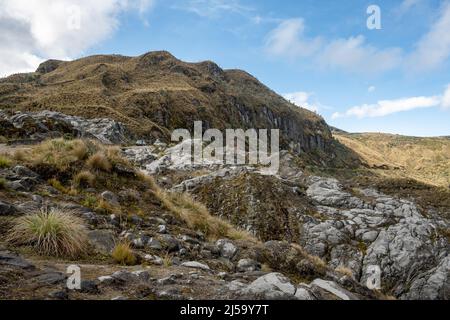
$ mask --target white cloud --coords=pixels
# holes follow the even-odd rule
[[[287,100],[299,107],[301,107],[309,110],[314,112],[318,112],[319,110],[319,104],[317,103],[311,102],[311,98],[313,94],[306,92],[296,92],[292,93],[284,94],[283,97]]]
[[[347,71],[367,73],[376,73],[390,70],[400,65],[402,55],[401,50],[397,48],[379,49],[365,43],[365,38],[361,36],[347,38],[345,39],[338,39],[333,41],[323,49],[322,53],[318,56],[318,61],[323,67],[337,68],[341,68]]]
[[[284,55],[293,57],[300,56],[310,56],[316,52],[321,46],[322,42],[320,38],[309,39],[304,37],[304,32],[305,28],[304,24],[304,20],[299,18],[300,19],[291,19],[282,21],[268,36],[266,43],[266,48],[269,53],[275,55]]]
[[[266,51],[273,55],[284,56],[293,58],[298,57],[309,57],[310,61],[323,68],[330,69],[341,69],[348,72],[367,73],[374,74],[400,68],[410,71],[422,72],[439,69],[450,57],[450,1],[445,1],[440,8],[438,18],[427,33],[416,43],[414,49],[408,53],[397,47],[378,48],[367,43],[363,35],[359,35],[347,38],[327,39],[320,37],[308,38],[305,34],[305,25],[304,20],[300,18],[284,20],[276,28],[271,31],[265,44]],[[404,13],[419,4],[422,0],[405,0],[397,9]]]
[[[190,0],[186,3],[184,0],[172,8],[183,10],[194,13],[202,17],[210,17],[208,18],[218,17],[221,13],[225,12],[229,12],[241,14],[245,12],[252,11],[252,9],[248,7],[241,5],[239,0]]]
[[[412,9],[413,8],[422,2],[422,0],[403,0],[402,2],[394,11],[397,15],[402,16]]]
[[[347,71],[367,73],[381,72],[395,68],[401,63],[402,52],[399,48],[378,49],[365,43],[365,39],[363,36],[351,37],[347,39],[339,39],[331,40],[327,45],[321,37],[309,38],[304,35],[305,27],[303,18],[285,20],[269,33],[266,43],[265,42],[266,51],[273,55],[292,57],[311,57],[317,64],[323,68],[341,68]]]
[[[370,93],[374,92],[376,89],[376,87],[374,86],[369,86],[368,91]]]
[[[391,100],[385,100],[379,101],[375,104],[366,104],[359,106],[352,107],[344,113],[337,112],[332,115],[333,119],[344,117],[355,117],[359,118],[374,117],[381,117],[395,113],[413,110],[415,109],[435,107],[441,105],[441,97],[437,96],[426,97],[425,95],[420,97],[414,97]]]
[[[449,84],[446,89],[442,98],[441,106],[445,109],[450,109],[450,84]]]
[[[407,59],[406,65],[408,70],[417,71],[424,71],[435,70],[443,64],[450,56],[450,2],[446,2],[442,7],[439,18],[433,25],[428,33],[423,36],[416,45],[415,49]]]
[[[15,0],[0,0],[0,77],[15,72],[33,71],[40,61],[50,58],[64,59],[76,57],[92,46],[107,38],[117,29],[119,24],[118,15],[122,12],[128,10],[137,10],[142,16],[152,5],[155,0]]]

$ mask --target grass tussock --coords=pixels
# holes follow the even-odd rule
[[[82,188],[93,187],[95,184],[96,178],[95,174],[94,174],[87,170],[83,170],[75,175],[72,180],[73,180],[73,185],[78,188]]]
[[[31,159],[33,165],[47,165],[52,166],[61,171],[65,171],[76,162],[85,160],[89,153],[89,149],[86,143],[81,140],[66,140],[61,138],[61,139],[48,140],[43,142],[32,149],[29,159]]]
[[[118,243],[115,247],[112,252],[112,257],[116,263],[120,264],[121,265],[126,265],[131,266],[136,264],[137,260],[136,256],[131,248],[131,246],[129,242],[121,242],[123,243]]]
[[[110,172],[112,168],[111,162],[110,161],[104,152],[97,152],[88,159],[86,163],[89,168],[93,170],[108,172]]]
[[[13,226],[7,238],[8,242],[15,245],[25,245],[30,246],[39,254],[49,256],[75,258],[79,257],[86,252],[88,245],[88,239],[85,226],[81,219],[74,215],[74,211],[68,210],[63,208],[59,209],[44,210],[18,218],[14,222]]]
[[[73,196],[77,195],[77,191],[76,190],[72,188],[68,188],[62,185],[62,183],[58,180],[53,178],[48,181],[48,182],[50,186],[51,186],[60,192],[64,194]]]
[[[13,156],[12,154],[13,159],[17,161],[22,162],[26,161],[29,157],[29,153],[28,153],[23,149],[19,149],[15,151],[14,150]]]
[[[9,168],[12,164],[11,160],[5,156],[4,155],[0,155],[0,169]]]
[[[0,190],[4,190],[7,189],[7,183],[6,179],[2,178],[0,178]]]
[[[202,204],[196,201],[189,195],[185,193],[184,194],[172,193],[166,191],[159,187],[152,177],[140,173],[138,176],[142,181],[146,182],[148,186],[154,193],[161,202],[165,208],[172,212],[176,217],[182,220],[191,228],[202,232],[210,239],[214,240],[225,237],[236,240],[246,240],[254,242],[257,240],[245,231],[236,228],[228,222],[221,219],[210,214],[207,208]]]

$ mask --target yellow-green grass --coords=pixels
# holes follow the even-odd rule
[[[88,246],[87,230],[82,220],[76,216],[74,211],[62,208],[58,209],[42,210],[18,218],[13,222],[13,226],[7,237],[8,242],[15,245],[23,245],[30,246],[39,254],[47,256],[77,258],[86,253]]]

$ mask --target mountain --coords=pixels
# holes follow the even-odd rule
[[[315,113],[295,106],[268,88],[251,75],[241,70],[223,70],[215,63],[208,61],[197,63],[189,63],[178,60],[168,52],[149,52],[139,57],[129,57],[114,55],[101,55],[88,57],[69,62],[50,60],[41,64],[35,73],[13,75],[0,81],[0,109],[7,110],[38,111],[45,110],[58,111],[68,115],[90,118],[106,117],[121,122],[127,126],[137,139],[142,138],[153,141],[157,138],[168,141],[172,130],[178,128],[192,129],[194,120],[202,120],[205,128],[216,128],[222,130],[226,128],[279,128],[281,132],[281,142],[283,147],[291,149],[297,153],[317,151],[322,152],[321,161],[329,161],[333,159],[334,142],[329,128],[323,119]]]
[[[50,60],[40,65],[36,72],[11,76],[0,80],[0,283],[0,299],[247,299],[353,300],[365,299],[450,299],[450,241],[449,138],[418,138],[379,134],[353,134],[329,127],[319,115],[294,106],[243,71],[222,69],[212,62],[185,63],[166,52],[152,52],[139,57],[93,56],[70,62]],[[259,165],[235,166],[214,163],[186,164],[173,157],[180,146],[169,143],[170,131],[176,128],[192,128],[194,120],[202,120],[205,128],[281,128],[282,147],[278,175],[266,175]],[[67,270],[80,265],[83,277],[80,290],[68,290],[66,286]],[[378,290],[369,289],[379,281]]]

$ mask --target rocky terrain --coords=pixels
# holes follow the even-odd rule
[[[41,65],[36,73],[12,76],[0,82],[0,299],[289,299],[312,300],[407,299],[449,299],[450,190],[446,186],[426,184],[406,175],[401,177],[384,174],[364,157],[360,149],[340,139],[341,132],[336,135],[345,145],[333,139],[330,129],[320,117],[288,103],[243,71],[224,71],[211,62],[193,64],[181,62],[164,51],[133,58],[114,56],[95,56],[72,62],[49,61]],[[265,127],[282,129],[283,141],[279,175],[266,176],[259,166],[233,166],[207,163],[189,166],[170,156],[177,146],[170,143],[167,133],[179,126],[189,128],[196,119],[204,120],[208,127]],[[68,217],[74,235],[79,233],[80,251],[57,242],[55,251],[39,245],[39,240],[22,240],[21,223],[52,214]],[[81,270],[81,287],[73,290],[66,287],[74,265]],[[371,290],[367,287],[374,266],[380,269],[380,288]]]

